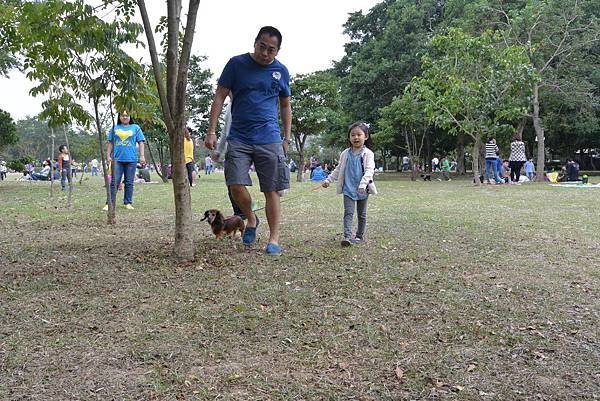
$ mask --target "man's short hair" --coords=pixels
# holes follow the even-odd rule
[[[278,50],[281,46],[282,40],[282,36],[280,32],[277,28],[270,26],[263,26],[259,31],[255,39],[255,42],[257,42],[263,34],[266,34],[271,37],[271,36],[275,36],[278,40]]]

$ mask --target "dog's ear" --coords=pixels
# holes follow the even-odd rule
[[[215,220],[217,220],[224,221],[224,217],[220,211],[219,210],[215,210]]]
[[[208,210],[204,212],[204,217],[200,220],[203,221],[207,219],[209,215],[209,211]]]

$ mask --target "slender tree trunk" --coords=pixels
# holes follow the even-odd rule
[[[301,182],[303,181],[304,167],[305,160],[304,151],[304,146],[300,146],[298,150],[299,155],[299,159],[297,175],[297,182]]]
[[[383,171],[386,171],[387,169],[387,161],[385,149],[382,149],[381,152],[382,161],[383,165]]]
[[[50,179],[51,183],[50,188],[50,197],[52,198],[54,194],[53,195],[54,189],[54,176],[55,172],[54,163],[54,153],[55,141],[54,139],[55,137],[53,128],[51,127],[51,141],[50,162]]]
[[[193,233],[190,186],[187,179],[187,172],[185,164],[185,158],[183,150],[183,126],[181,126],[179,135],[176,134],[171,137],[172,143],[172,181],[175,204],[175,214],[176,218],[175,225],[175,235],[174,256],[181,261],[190,261],[194,259]]]
[[[411,133],[410,137],[407,129],[404,129],[404,135],[407,147],[408,155],[412,167],[411,170],[411,181],[416,181],[417,174],[416,173],[416,169],[414,168],[415,164],[415,155],[413,149],[414,149],[413,145],[416,139],[413,133]]]
[[[163,182],[163,183],[167,183],[168,181],[165,174],[163,174],[162,167],[162,162],[161,165],[161,169],[159,169],[153,155],[150,144],[151,141],[146,142],[146,143],[148,151],[151,161],[154,166],[156,172]]]
[[[480,160],[481,138],[481,133],[477,132],[475,135],[475,142],[473,147],[472,156],[473,159],[472,164],[474,180],[475,185],[479,186],[481,185],[480,176],[480,169],[479,164]]]
[[[100,152],[103,175],[106,193],[106,202],[108,205],[107,220],[107,224],[112,225],[116,224],[115,204],[111,202],[110,189],[111,191],[108,173],[108,159],[105,151],[100,116],[98,110],[99,105],[97,99],[94,99],[93,103],[94,107],[97,136]],[[112,179],[114,179],[114,170],[111,168]]]
[[[67,204],[67,208],[72,208],[72,163],[73,157],[69,143],[68,138],[66,127],[66,125],[63,125],[63,129],[65,137],[65,142],[70,154],[70,168],[68,172],[68,177],[67,177],[69,188],[68,193]],[[62,179],[62,171],[60,172],[61,176],[61,181]]]
[[[465,150],[465,144],[466,136],[460,132],[457,139],[457,175],[466,175]]]
[[[527,117],[525,115],[519,122],[516,133],[518,137],[519,140],[522,141],[522,135],[526,125],[527,121]]]
[[[537,140],[538,152],[537,150],[536,173],[536,180],[542,182],[544,181],[545,173],[544,174],[545,166],[545,144],[544,131],[541,125],[541,120],[539,114],[539,85],[535,82],[533,89],[533,114],[532,118]]]
[[[173,185],[175,205],[175,234],[174,257],[180,261],[192,261],[194,257],[194,251],[192,231],[192,217],[190,188],[188,184],[183,151],[183,131],[185,123],[185,107],[187,79],[187,75],[196,22],[197,12],[200,0],[190,0],[188,10],[180,55],[178,59],[180,21],[181,9],[181,0],[167,0],[167,10],[168,43],[166,55],[167,68],[166,81],[166,89],[162,76],[156,45],[144,0],[137,0],[147,39],[164,121],[169,134],[171,153]]]

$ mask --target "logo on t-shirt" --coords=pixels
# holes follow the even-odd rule
[[[120,141],[120,142],[117,143],[117,146],[128,146],[130,145],[129,141],[127,141],[129,137],[130,137],[134,134],[130,131],[128,131],[117,129],[116,131],[115,129],[115,134],[119,137]]]
[[[276,71],[272,73],[272,77],[276,80],[280,80],[281,78],[281,73],[278,71]]]

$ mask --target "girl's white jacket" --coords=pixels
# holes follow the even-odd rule
[[[373,180],[375,166],[374,159],[374,153],[368,148],[364,147],[362,151],[361,156],[364,172],[363,176],[359,184],[358,190],[368,188],[368,193],[374,195],[378,194]],[[345,170],[348,154],[352,148],[348,148],[342,152],[340,156],[340,161],[338,165],[330,175],[326,178],[325,182],[331,183],[337,180],[336,189],[337,194],[342,194],[343,192],[344,178]]]

